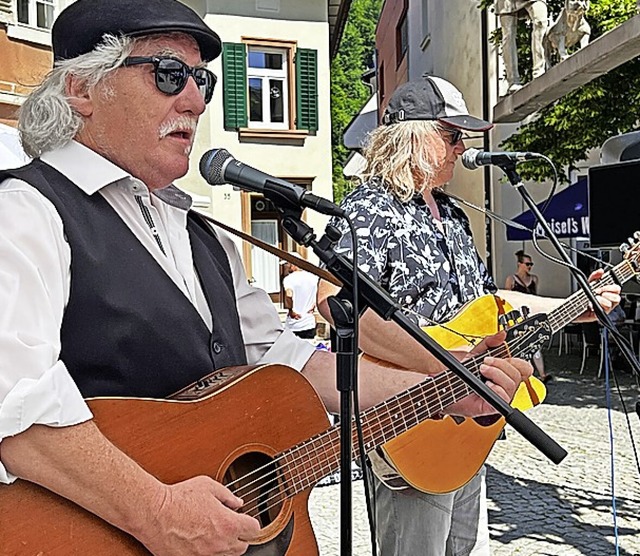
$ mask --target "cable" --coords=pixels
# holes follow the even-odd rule
[[[611,397],[610,383],[609,378],[610,364],[610,359],[608,351],[608,333],[607,329],[603,329],[602,334],[602,349],[604,353],[605,375],[605,393],[606,401],[609,432],[610,452],[610,467],[611,487],[612,511],[616,556],[619,556],[619,539],[617,521],[617,512],[615,490],[615,469],[614,446],[614,439],[612,418]]]

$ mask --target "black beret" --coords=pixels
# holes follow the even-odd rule
[[[190,35],[197,41],[203,61],[211,61],[221,53],[221,42],[219,36],[205,24],[201,17],[193,10],[178,0],[145,0],[141,1],[123,0],[78,0],[61,12],[52,27],[52,40],[54,61],[73,58],[91,51],[100,43],[105,34],[134,37],[158,33],[180,32]]]

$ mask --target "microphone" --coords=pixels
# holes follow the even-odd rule
[[[269,175],[243,163],[234,158],[226,149],[212,149],[202,156],[199,167],[202,177],[211,185],[232,184],[248,191],[261,193],[279,207],[297,209],[308,207],[326,215],[344,217],[345,211],[332,202],[309,192],[303,187]]]
[[[485,165],[494,165],[501,166],[542,157],[540,154],[531,152],[491,152],[483,151],[473,148],[469,148],[463,152],[461,159],[464,167],[470,170],[474,170]]]

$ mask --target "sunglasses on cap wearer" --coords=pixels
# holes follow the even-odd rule
[[[461,130],[444,126],[439,126],[440,131],[447,136],[447,140],[450,144],[450,145],[454,146],[458,143],[464,138],[464,134]]]
[[[126,67],[143,64],[154,64],[155,81],[156,87],[163,93],[169,95],[177,95],[184,89],[187,83],[189,76],[193,77],[195,82],[204,98],[205,103],[209,103],[212,97],[217,78],[215,74],[205,68],[191,67],[180,60],[170,56],[156,56],[150,57],[136,56],[126,57],[122,65]]]

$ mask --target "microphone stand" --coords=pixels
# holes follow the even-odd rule
[[[505,174],[512,185],[518,192],[542,227],[547,237],[563,260],[567,263],[569,269],[590,302],[597,319],[606,328],[611,331],[616,343],[635,372],[640,376],[640,366],[635,356],[629,347],[620,338],[614,325],[608,315],[598,302],[596,296],[582,272],[578,269],[563,248],[559,240],[538,208],[516,171],[516,161],[504,161],[496,164]]]
[[[511,426],[553,462],[558,464],[567,456],[566,451],[519,410],[512,407],[489,388],[447,350],[441,346],[403,313],[401,307],[390,297],[388,293],[361,271],[357,269],[358,291],[358,305],[362,313],[368,306],[386,320],[392,320],[467,384],[471,389],[494,407]],[[329,302],[332,312],[341,327],[338,337],[346,342],[340,344],[337,362],[337,382],[341,392],[340,438],[341,508],[341,556],[352,555],[352,511],[351,480],[352,440],[352,389],[357,377],[357,347],[353,341],[357,318],[349,311],[354,306],[335,300]],[[340,298],[345,299],[354,296],[353,263],[335,252],[334,247],[341,235],[336,228],[328,225],[324,235],[318,242],[312,230],[301,218],[302,208],[293,208],[289,203],[286,207],[277,207],[283,216],[281,225],[298,244],[310,247],[331,273],[342,282],[343,286]]]

